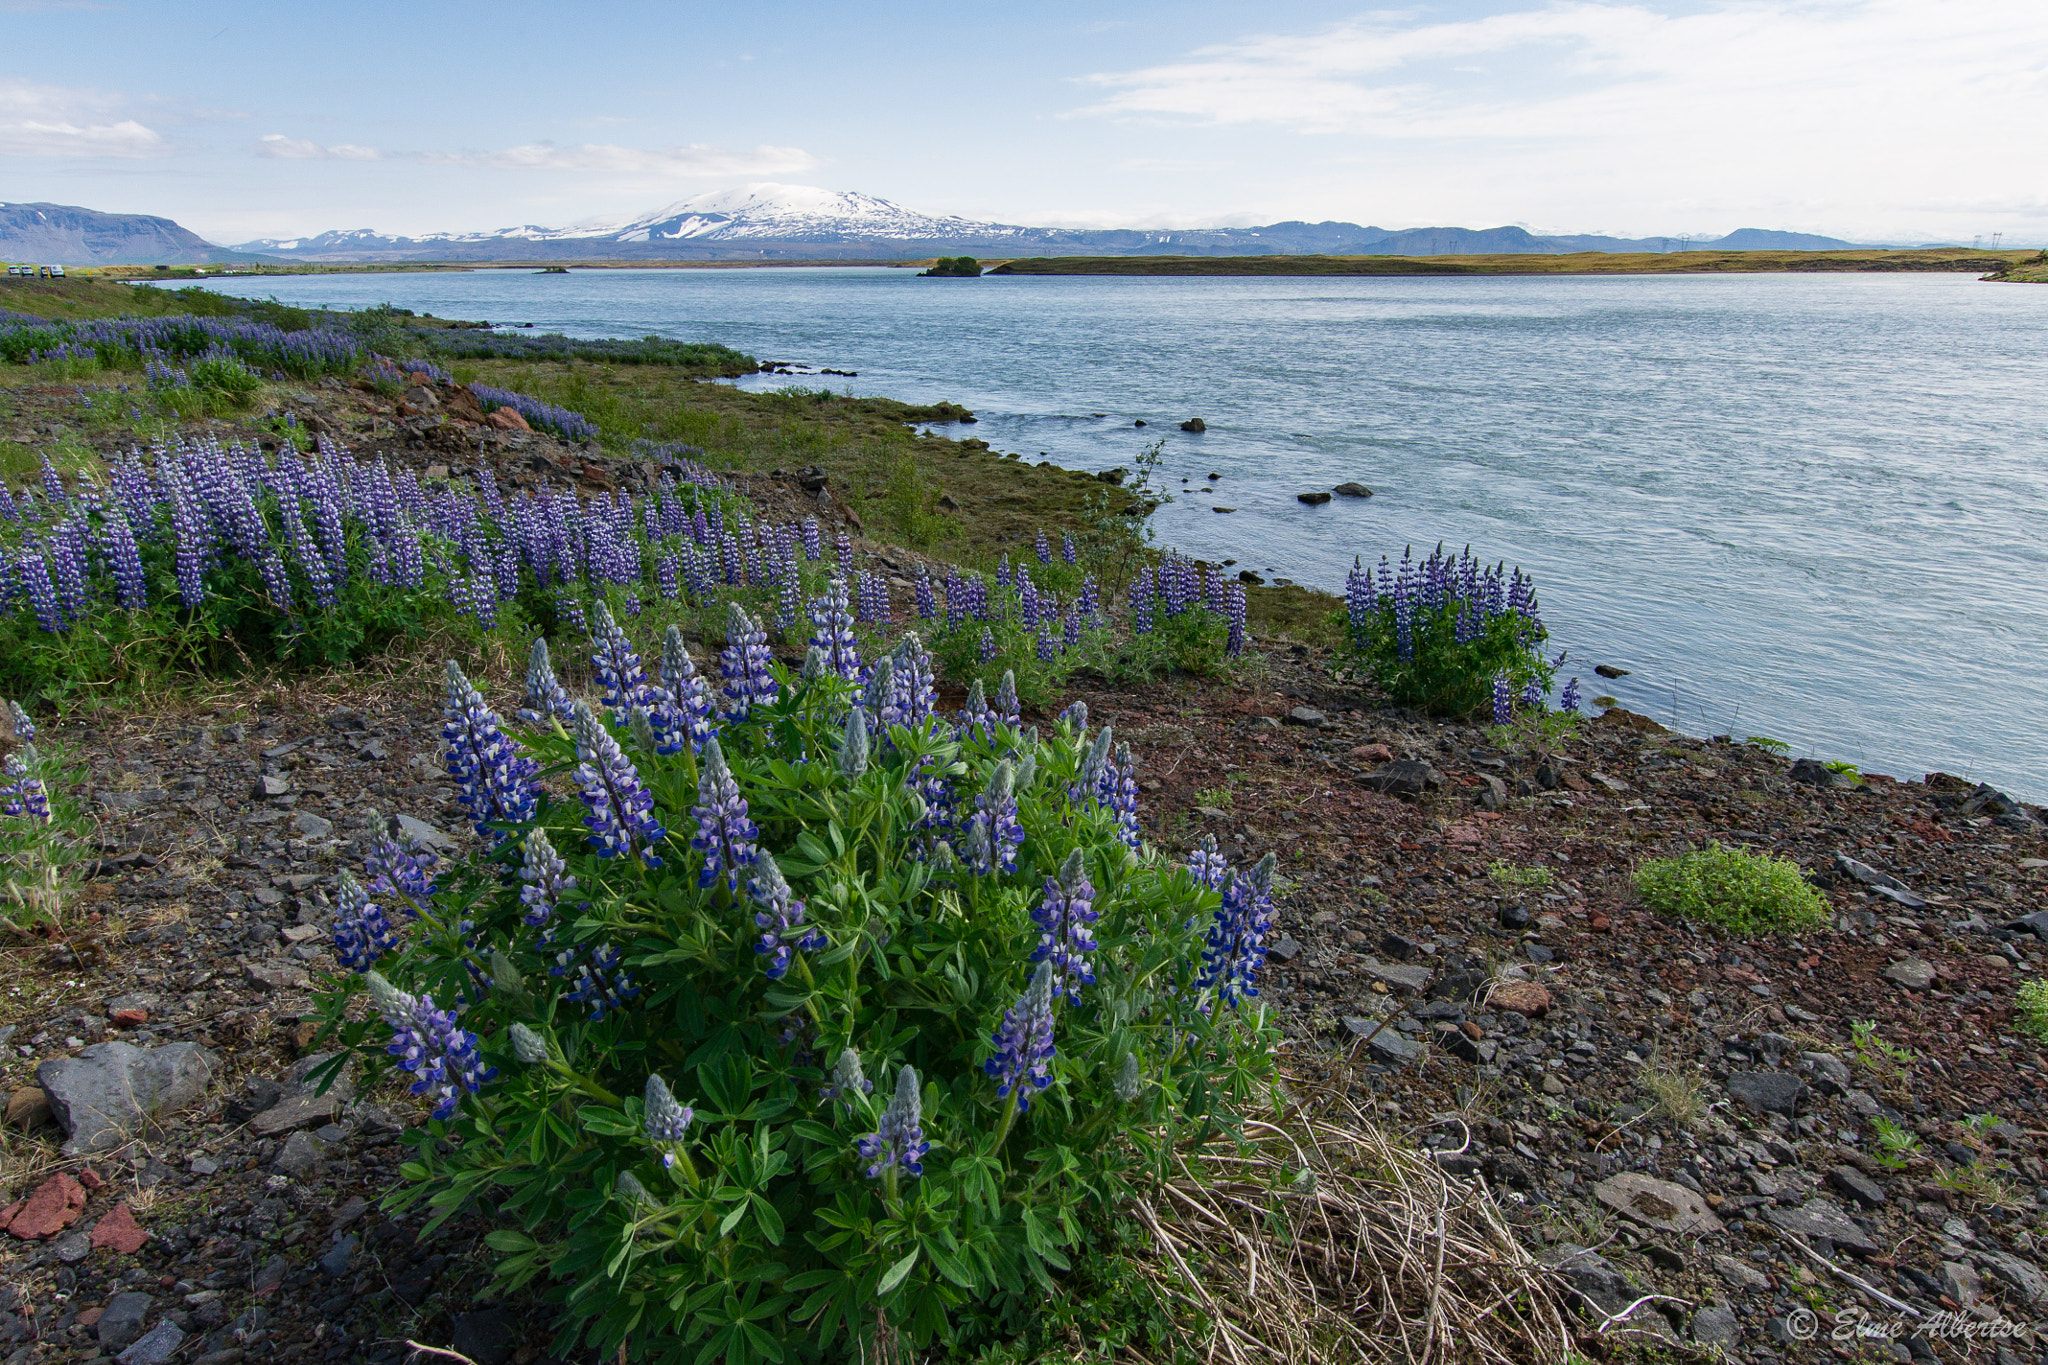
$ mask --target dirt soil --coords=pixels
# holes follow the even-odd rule
[[[1420,719],[1340,682],[1314,650],[1274,642],[1238,682],[1178,679],[1129,690],[1075,692],[1141,756],[1147,836],[1178,855],[1209,834],[1238,862],[1278,853],[1281,914],[1260,1000],[1319,1067],[1343,1066],[1384,1123],[1438,1149],[1446,1168],[1501,1198],[1530,1242],[1587,1298],[1585,1351],[1602,1355],[1627,1336],[1753,1360],[1841,1358],[2038,1361],[2048,1304],[2043,1047],[2014,1026],[2015,990],[2043,973],[2048,867],[2040,815],[1954,778],[1849,780],[1748,746],[1689,738],[1616,710],[1554,742],[1496,749],[1481,730]],[[422,1107],[396,1086],[307,1094],[312,993],[335,966],[328,931],[337,871],[358,866],[377,812],[425,821],[453,851],[463,826],[439,761],[435,660],[51,724],[50,737],[90,767],[85,796],[99,822],[96,874],[62,935],[12,943],[0,960],[0,1081],[9,1095],[0,1214],[49,1185],[64,1224],[42,1239],[0,1234],[0,1362],[91,1361],[176,1335],[178,1362],[398,1362],[416,1340],[492,1365],[546,1361],[552,1311],[530,1300],[488,1301],[482,1217],[455,1218],[431,1236],[378,1208]],[[1830,900],[1833,926],[1795,937],[1726,941],[1646,911],[1631,890],[1637,864],[1716,839],[1795,858]],[[195,1103],[116,1148],[65,1158],[35,1082],[36,1067],[106,1041],[201,1044],[219,1066]],[[490,451],[558,471],[578,454],[537,437]],[[519,684],[509,669],[478,682],[509,710]],[[1974,1341],[1940,1335],[1960,1322],[2026,1333]],[[748,490],[816,501],[794,478]],[[1653,1294],[1623,1323],[1598,1333],[1601,1319]]]

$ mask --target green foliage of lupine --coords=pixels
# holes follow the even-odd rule
[[[1829,920],[1828,901],[1804,879],[1797,862],[1717,843],[1675,858],[1652,859],[1641,866],[1634,877],[1637,894],[1652,908],[1738,936],[1822,928]]]
[[[1547,694],[1555,672],[1542,647],[1549,636],[1540,619],[1533,587],[1521,603],[1503,593],[1506,582],[1504,566],[1478,566],[1469,555],[1444,557],[1441,545],[1426,561],[1404,556],[1399,572],[1405,586],[1393,592],[1361,592],[1358,581],[1372,582],[1370,569],[1354,569],[1350,604],[1337,621],[1346,631],[1348,659],[1394,700],[1432,714],[1462,718],[1491,712],[1497,680],[1505,676],[1511,696],[1517,700],[1532,681]],[[1517,568],[1513,580],[1526,582]],[[1476,590],[1465,589],[1476,578]]]
[[[487,1238],[503,1288],[540,1283],[566,1316],[554,1349],[663,1362],[838,1361],[873,1357],[882,1331],[899,1347],[1019,1358],[1005,1341],[1041,1340],[1070,1284],[1094,1302],[1118,1282],[1118,1208],[1169,1170],[1175,1148],[1232,1133],[1269,1091],[1275,1033],[1254,1001],[1224,1002],[1196,982],[1219,893],[1149,847],[1129,848],[1085,771],[1092,738],[1066,721],[1043,736],[1006,725],[961,732],[933,719],[849,740],[850,684],[833,673],[803,681],[778,666],[779,698],[720,730],[718,748],[803,916],[783,942],[816,933],[776,979],[762,950],[763,865],[733,888],[692,844],[710,751],[662,754],[631,727],[610,727],[666,827],[647,861],[589,851],[582,806],[548,799],[497,848],[449,870],[374,970],[402,990],[454,1005],[496,1075],[413,1133],[392,1208],[427,1207],[432,1225],[485,1199],[501,1223]],[[1048,880],[1080,872],[1094,889],[1092,978],[1058,999],[1047,1082],[1023,1113],[987,1070],[1005,1016],[1031,983]],[[1012,870],[975,875],[953,855],[948,811],[969,815],[1008,779],[1023,834]],[[896,1163],[873,1175],[860,1140],[875,1133],[907,1067],[921,1108],[921,1173]],[[364,980],[345,976],[322,999],[327,1029],[373,1070],[389,1066],[390,1027],[361,1010]],[[538,827],[577,879],[544,916],[520,892]],[[543,771],[565,773],[580,755],[553,724],[520,736]],[[652,1076],[694,1114],[680,1138],[649,1131]],[[598,977],[619,999],[593,1014],[579,971],[622,955]],[[827,1095],[850,1050],[872,1086]],[[1136,1303],[1126,1329],[1139,1336],[1161,1310]]]
[[[2048,1043],[2048,981],[2036,979],[2022,985],[2016,997],[2016,1021],[2022,1030],[2040,1042]]]

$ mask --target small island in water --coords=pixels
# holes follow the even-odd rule
[[[938,257],[930,268],[920,273],[920,277],[956,278],[978,278],[984,271],[977,259],[971,256],[955,257]]]

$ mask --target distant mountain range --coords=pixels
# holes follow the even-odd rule
[[[925,215],[873,196],[798,186],[759,184],[696,196],[635,217],[594,219],[558,229],[529,225],[479,233],[394,237],[363,229],[290,239],[263,239],[240,244],[240,251],[308,261],[648,259],[731,259],[910,258],[964,252],[992,255],[1121,254],[1378,254],[1401,255],[1679,250],[1686,246],[1731,249],[1838,249],[1851,244],[1829,237],[1746,229],[1712,241],[1665,238],[1627,239],[1602,236],[1535,236],[1520,228],[1426,228],[1395,230],[1337,222],[1284,222],[1261,227],[1166,230],[1040,228]]]
[[[169,219],[143,215],[107,213],[84,208],[46,203],[0,203],[0,257],[9,261],[69,265],[122,264],[194,264],[241,259],[239,254],[211,244]]]
[[[1808,234],[1746,228],[1715,239],[1660,237],[1631,239],[1593,235],[1536,236],[1518,227],[1389,229],[1338,222],[1284,222],[1258,227],[1161,230],[1040,228],[925,215],[873,196],[798,186],[758,184],[695,196],[638,216],[591,219],[557,229],[528,225],[486,232],[393,236],[366,229],[332,231],[309,237],[254,240],[228,249],[212,245],[167,219],[42,204],[0,204],[0,258],[62,264],[172,264],[222,262],[318,262],[467,261],[911,259],[943,254],[994,256],[1348,254],[1420,256],[1512,253],[1655,252],[1683,250],[1824,250],[1851,247],[1846,240]]]

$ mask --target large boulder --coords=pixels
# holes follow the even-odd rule
[[[61,1151],[70,1157],[113,1149],[141,1134],[150,1121],[184,1108],[201,1097],[218,1069],[218,1058],[196,1043],[180,1042],[145,1050],[124,1042],[107,1042],[88,1047],[76,1056],[44,1062],[35,1074],[67,1139]]]

